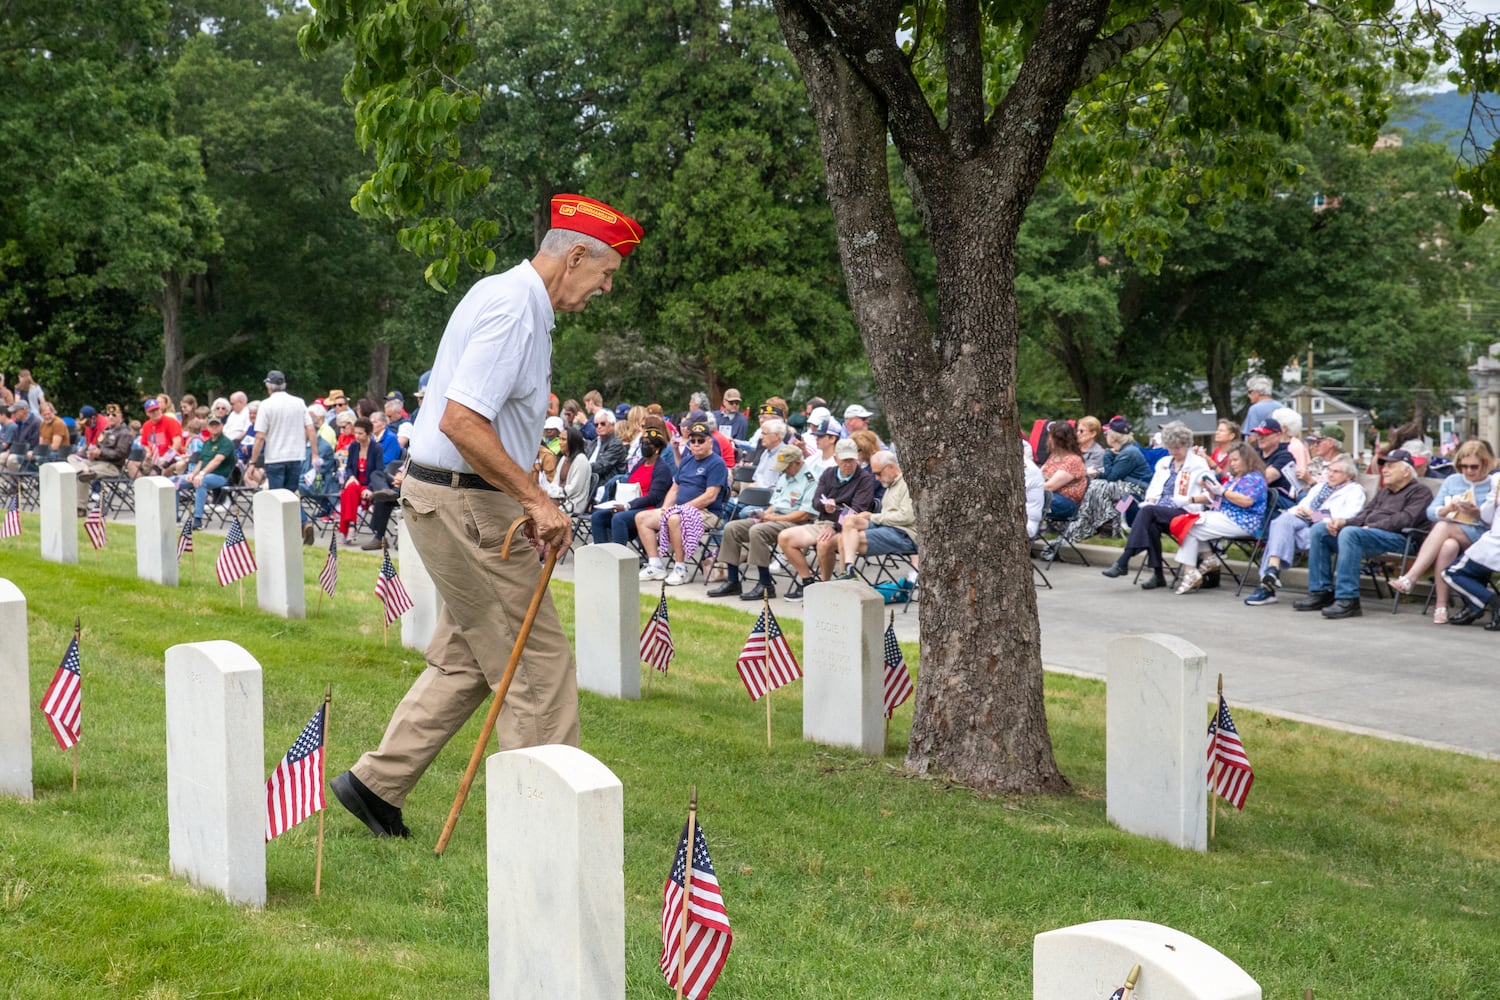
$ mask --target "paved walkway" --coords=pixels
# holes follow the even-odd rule
[[[1108,579],[1099,574],[1109,555],[1086,548],[1093,567],[1057,563],[1048,572],[1054,588],[1037,592],[1046,668],[1103,679],[1106,643],[1122,634],[1168,632],[1187,639],[1208,653],[1210,669],[1225,674],[1226,696],[1231,705],[1336,728],[1500,758],[1500,636],[1477,627],[1434,626],[1419,610],[1420,600],[1404,602],[1400,614],[1391,615],[1389,601],[1365,600],[1363,618],[1333,621],[1291,609],[1292,593],[1276,605],[1248,608],[1237,598],[1226,574],[1226,588],[1179,597],[1166,589],[1143,593],[1126,578]],[[674,599],[744,607],[748,622],[752,608],[734,599],[710,599],[702,582],[672,589]],[[921,603],[894,615],[899,639],[917,641]],[[801,618],[801,604],[779,599],[772,604],[778,617]],[[558,579],[572,580],[574,562],[570,559],[557,570]]]

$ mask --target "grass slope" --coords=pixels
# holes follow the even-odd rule
[[[1030,938],[1040,931],[1097,918],[1142,918],[1175,926],[1216,946],[1261,981],[1268,995],[1463,997],[1500,993],[1495,933],[1500,906],[1500,780],[1495,763],[1240,713],[1237,720],[1259,775],[1245,814],[1223,814],[1213,851],[1203,857],[1122,833],[1105,822],[1103,685],[1070,677],[1047,678],[1050,731],[1075,793],[1047,799],[984,799],[962,788],[903,774],[898,752],[880,760],[800,742],[800,685],[774,695],[775,749],[766,751],[762,709],[748,702],[732,664],[751,622],[744,609],[673,605],[678,661],[644,703],[582,696],[584,745],[624,782],[627,980],[631,996],[670,996],[656,971],[660,893],[692,783],[700,787],[702,817],[736,934],[715,998],[1030,997]],[[65,648],[74,614],[82,615],[86,701],[80,791],[71,793],[69,757],[57,750],[39,714],[33,716],[36,800],[0,803],[0,998],[480,998],[488,995],[483,776],[442,861],[430,854],[478,729],[478,717],[440,757],[407,804],[413,841],[376,841],[334,803],[328,812],[323,898],[312,898],[315,821],[268,845],[268,906],[239,909],[170,875],[165,811],[163,650],[178,642],[231,637],[264,665],[267,774],[332,684],[330,775],[378,741],[391,709],[423,666],[418,653],[381,643],[374,556],[344,553],[340,596],[316,620],[284,621],[260,613],[211,581],[217,537],[199,535],[197,585],[170,590],[135,580],[131,531],[116,525],[99,566],[85,543],[79,567],[55,566],[36,557],[36,518],[28,517],[25,538],[0,542],[0,568],[29,598],[32,704],[36,704]],[[559,583],[552,590],[571,629],[572,588]],[[892,747],[903,744],[911,709],[903,706],[892,729]],[[310,602],[323,552],[313,548],[306,561]],[[801,650],[801,622],[786,621],[788,637]]]

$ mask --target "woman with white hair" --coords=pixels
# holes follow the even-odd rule
[[[1281,407],[1273,412],[1272,417],[1280,423],[1282,428],[1282,439],[1292,454],[1296,465],[1295,477],[1299,494],[1314,481],[1309,471],[1310,454],[1303,437],[1304,426],[1300,414],[1288,407]]]
[[[1216,479],[1204,458],[1192,451],[1193,437],[1191,430],[1178,420],[1164,424],[1160,431],[1161,439],[1169,454],[1158,461],[1153,477],[1146,491],[1145,503],[1138,511],[1123,552],[1116,562],[1101,572],[1108,577],[1118,577],[1127,573],[1129,560],[1138,552],[1145,552],[1153,576],[1142,584],[1142,589],[1154,589],[1166,586],[1160,537],[1177,515],[1200,508],[1191,497],[1201,492],[1200,484],[1204,478]]]
[[[1076,543],[1113,526],[1120,515],[1119,502],[1129,496],[1134,504],[1144,498],[1152,477],[1152,469],[1133,437],[1131,425],[1123,416],[1115,416],[1105,426],[1103,432],[1107,445],[1101,475],[1089,481],[1077,517],[1067,523],[1061,533],[1067,540]]]

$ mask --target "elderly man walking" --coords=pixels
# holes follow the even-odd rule
[[[1394,449],[1380,458],[1385,484],[1359,513],[1346,517],[1330,517],[1311,529],[1308,563],[1309,596],[1293,603],[1294,609],[1302,612],[1321,611],[1324,618],[1335,619],[1361,616],[1359,585],[1364,559],[1384,552],[1401,550],[1404,546],[1403,531],[1426,524],[1431,493],[1418,482],[1410,454],[1404,449]],[[1337,553],[1336,577],[1331,564]]]
[[[523,515],[530,518],[526,533],[535,545],[561,549],[571,541],[571,520],[546,494],[529,471],[540,439],[549,395],[553,328],[557,311],[581,312],[593,298],[608,292],[625,256],[641,241],[641,226],[607,205],[578,195],[557,195],[551,202],[552,225],[533,259],[477,282],[457,305],[442,337],[427,386],[430,393],[413,430],[411,457],[401,495],[405,526],[445,604],[426,652],[427,666],[394,712],[381,743],[330,784],[340,802],[378,836],[407,836],[402,813],[407,797],[436,755],[499,683],[542,572],[538,560],[523,551],[502,559],[501,546],[509,525]],[[543,599],[499,719],[498,736],[501,749],[579,742],[576,672],[569,641],[551,599]]]

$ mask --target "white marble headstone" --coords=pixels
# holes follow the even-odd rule
[[[878,593],[860,581],[837,581],[809,586],[804,597],[803,700],[803,735],[806,740],[856,748],[875,755],[884,750],[883,600]]]
[[[613,542],[585,546],[575,551],[575,629],[579,687],[609,697],[634,700],[639,698],[641,669],[639,638],[641,632],[639,563],[636,551]]]
[[[0,793],[27,799],[32,798],[31,699],[29,676],[28,628],[25,597],[10,579],[0,578]]]
[[[77,471],[64,461],[42,464],[39,471],[41,536],[41,554],[44,559],[55,562],[77,564],[79,548],[77,504]]]
[[[217,640],[171,646],[165,654],[168,809],[171,871],[184,876],[195,885],[221,891],[231,902],[264,905],[266,898],[265,857],[266,802],[261,667],[251,655],[233,642]]]
[[[300,518],[300,502],[293,492],[282,488],[257,492],[252,501],[255,534],[256,582],[258,602],[261,609],[286,618],[305,618],[305,596]]]
[[[397,542],[398,570],[404,587],[413,604],[413,608],[400,618],[402,645],[409,648],[424,650],[430,642],[444,601],[426,570],[410,530],[401,530]]]
[[[618,778],[603,764],[580,749],[559,744],[501,752],[487,758],[487,794],[490,993],[492,1000],[620,1000],[625,994],[623,789]]]
[[[170,480],[162,476],[140,477],[134,482],[135,504],[137,567],[139,578],[174,587],[178,582],[178,564],[176,555],[177,527],[175,516],[178,495]]]
[[[1107,655],[1106,723],[1106,803],[1108,819],[1130,832],[1167,841],[1179,847],[1207,851],[1207,656],[1201,649],[1178,637],[1164,634],[1122,636],[1109,643]]]
[[[1144,1000],[1261,1000],[1262,989],[1240,966],[1202,941],[1169,927],[1138,920],[1102,920],[1038,934],[1033,941],[1033,1000],[1079,1000],[1083,998],[1106,998],[1125,981],[1133,965],[1141,965],[1135,993]]]

